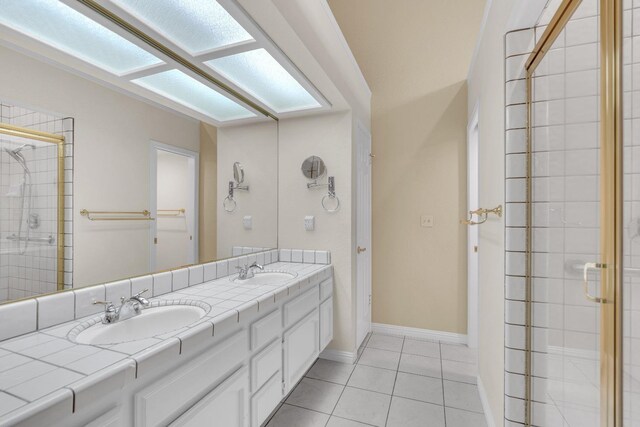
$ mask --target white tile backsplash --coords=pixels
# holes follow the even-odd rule
[[[79,289],[72,291],[75,295],[75,315],[76,319],[94,314],[102,313],[106,307],[102,304],[93,304],[97,301],[106,302],[105,285],[98,285]]]
[[[37,298],[38,308],[38,328],[42,329],[73,320],[74,319],[75,301],[75,296],[73,292],[68,291]]]
[[[33,300],[28,300],[0,306],[0,341],[13,337],[35,331],[37,328],[37,303],[35,299]]]

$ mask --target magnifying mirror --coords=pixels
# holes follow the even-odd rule
[[[244,171],[242,166],[240,162],[235,162],[233,166],[233,169],[234,179],[237,185],[244,183]]]
[[[306,158],[302,164],[301,169],[304,176],[309,179],[316,180],[324,176],[326,172],[326,166],[324,162],[320,157],[316,156],[311,156]]]

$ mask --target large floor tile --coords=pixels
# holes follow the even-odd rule
[[[401,356],[399,367],[399,371],[409,373],[439,378],[441,378],[441,361],[439,358],[427,357],[404,353]]]
[[[358,362],[360,364],[386,369],[397,370],[400,357],[400,353],[393,352],[385,350],[381,350],[372,348],[366,348],[363,352]]]
[[[394,396],[392,400],[386,427],[445,427],[444,412],[443,406],[426,403]]]
[[[476,350],[470,348],[465,345],[445,344],[441,344],[442,359],[475,364],[476,362]]]
[[[478,389],[476,385],[444,380],[444,390],[445,406],[482,413],[483,410],[479,395]]]
[[[443,379],[473,384],[477,384],[477,369],[475,364],[466,363],[443,359],[442,362]]]
[[[391,351],[401,352],[404,340],[404,338],[400,337],[385,335],[372,334],[367,344],[367,348],[368,347]]]
[[[334,411],[334,415],[351,420],[373,425],[375,426],[384,427],[391,399],[391,396],[364,390],[346,387]]]
[[[350,378],[347,386],[388,394],[392,394],[393,389],[396,377],[396,371],[379,368],[363,365],[357,365]]]
[[[365,424],[355,421],[345,419],[334,416],[332,416],[326,426],[327,427],[369,427],[369,424]]]
[[[439,405],[443,405],[443,392],[441,379],[417,375],[399,372],[396,381],[393,395],[427,402]]]
[[[355,366],[356,365],[337,362],[324,359],[318,359],[306,375],[307,377],[331,382],[344,385],[346,384]]]
[[[454,408],[447,407],[445,408],[446,418],[446,423],[447,427],[485,427],[487,426],[484,414],[477,413]]]
[[[267,425],[267,427],[324,427],[329,419],[329,415],[301,408],[285,404],[284,403]]]
[[[331,414],[343,390],[344,386],[324,381],[308,378],[303,378],[286,400],[286,403],[328,414]]]
[[[430,341],[423,341],[410,339],[406,338],[404,344],[403,349],[403,353],[418,355],[422,356],[440,358],[440,345],[438,342]]]

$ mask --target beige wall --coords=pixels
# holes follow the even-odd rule
[[[373,164],[373,322],[466,334],[466,229],[458,223],[466,209],[466,139],[467,101],[466,75],[482,17],[484,1],[476,0],[456,1],[388,0],[329,0],[330,5],[372,91],[372,139],[375,158]],[[434,228],[420,228],[420,216],[424,214],[434,216]]]
[[[79,215],[80,209],[137,211],[149,208],[149,171],[150,141],[154,140],[195,151],[199,149],[199,122],[158,108],[6,48],[0,46],[0,78],[1,96],[7,101],[30,108],[47,111],[75,119],[74,158],[74,283],[76,287],[147,273],[149,268],[149,223],[145,221],[92,222]]]
[[[201,122],[200,127],[200,159],[199,202],[199,257],[201,263],[217,259],[217,128]]]
[[[349,352],[355,351],[355,328],[353,264],[354,243],[353,239],[351,178],[352,172],[352,117],[350,112],[312,117],[280,120],[279,125],[279,209],[278,217],[279,247],[324,250],[330,250],[334,269],[334,339],[330,345],[331,349]],[[307,180],[302,174],[300,168],[304,159],[312,155],[320,156],[325,162],[328,176],[335,176],[337,195],[341,202],[341,209],[335,213],[326,213],[321,206],[322,195],[326,194],[326,188],[307,189]],[[308,215],[315,215],[315,231],[305,231],[303,218]]]
[[[479,200],[481,206],[491,207],[504,203],[504,37],[513,2],[506,0],[493,0],[479,48],[477,58],[469,76],[469,95],[468,110],[470,119],[477,104],[479,113]],[[498,426],[503,424],[504,360],[504,218],[502,219],[489,221],[479,228],[479,346],[478,350],[479,376],[489,402],[493,418]]]
[[[220,259],[232,256],[232,246],[265,247],[278,247],[277,217],[278,200],[278,124],[274,121],[268,122],[230,127],[220,127],[217,131],[217,157],[218,163],[217,172],[217,219],[218,223],[217,240],[217,254]],[[234,196],[237,203],[235,211],[226,213],[222,203],[228,192],[228,182],[234,179],[233,168],[234,162],[241,162],[245,173],[245,182],[241,185],[249,185],[249,191],[236,190]],[[243,226],[243,216],[252,216],[252,230],[246,230]]]

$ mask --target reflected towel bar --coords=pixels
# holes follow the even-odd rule
[[[152,221],[155,219],[150,216],[150,211],[146,210],[140,211],[89,211],[85,209],[79,211],[81,215],[92,221]],[[140,215],[138,216],[131,216],[133,215]]]
[[[50,245],[54,244],[55,240],[53,236],[51,234],[47,237],[38,238],[34,238],[28,237],[30,238],[18,237],[17,235],[13,234],[11,235],[6,237],[6,240],[13,241],[18,241],[25,242],[23,241],[33,242],[46,243]]]
[[[158,209],[157,212],[157,216],[170,217],[178,217],[183,215],[187,212],[185,208],[181,208],[179,209]]]

